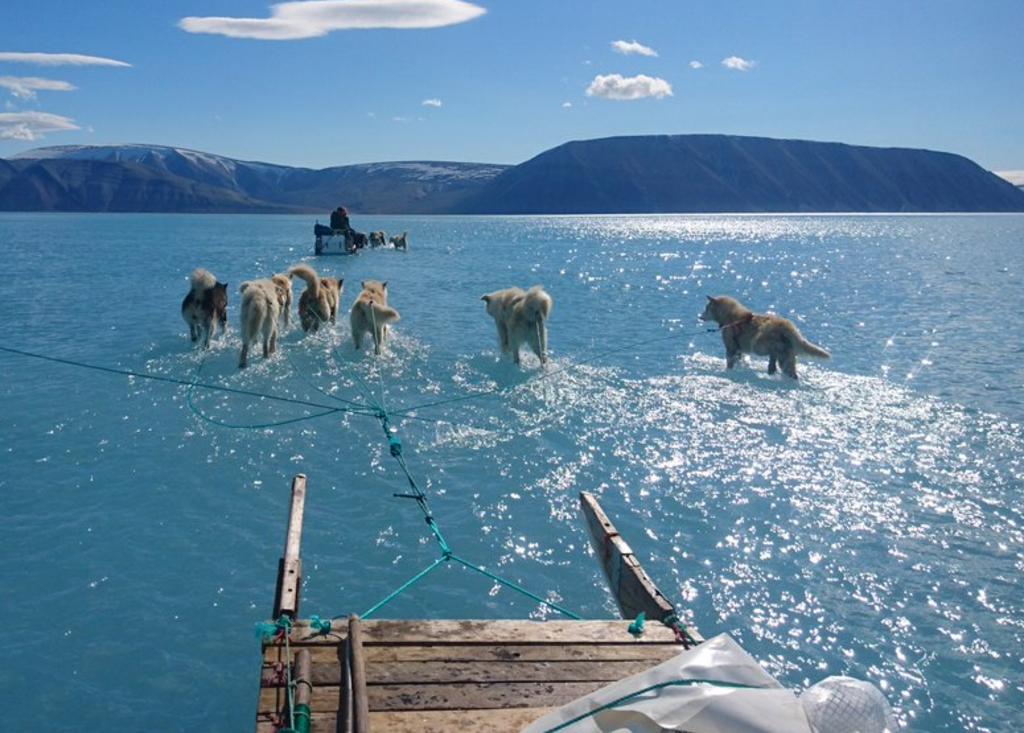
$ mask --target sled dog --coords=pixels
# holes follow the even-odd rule
[[[181,308],[182,317],[188,325],[192,342],[202,341],[203,348],[209,348],[211,338],[217,325],[220,325],[222,335],[226,333],[227,313],[227,283],[219,283],[211,272],[198,267],[190,274],[190,290],[183,300]]]
[[[261,338],[263,349],[263,357],[267,358],[276,351],[277,329],[280,313],[280,299],[279,292],[273,280],[269,279],[242,282],[240,289],[242,295],[241,312],[241,329],[242,345],[239,362],[239,368],[246,368],[249,347]]]
[[[545,292],[541,286],[533,286],[527,291],[514,287],[489,293],[480,298],[485,302],[487,313],[495,320],[501,353],[511,353],[514,363],[520,364],[520,349],[523,344],[527,344],[543,365],[547,363],[547,331],[546,322],[550,314],[553,302],[551,296]]]
[[[719,326],[726,352],[727,368],[732,369],[744,353],[769,356],[768,373],[773,375],[779,367],[789,377],[797,380],[796,357],[800,354],[825,359],[830,358],[830,353],[806,340],[791,321],[773,314],[755,314],[733,298],[727,296],[707,297],[707,303],[701,319],[716,322]]]
[[[379,355],[387,335],[388,324],[398,321],[400,317],[398,312],[387,305],[387,282],[368,280],[362,282],[362,291],[355,301],[350,312],[350,323],[354,345],[357,350],[361,348],[364,334],[369,334],[373,336],[375,354]]]
[[[317,332],[322,325],[335,322],[344,280],[333,278],[321,278],[309,265],[296,265],[289,270],[288,274],[304,280],[308,284],[299,299],[298,310],[301,326],[305,332]]]

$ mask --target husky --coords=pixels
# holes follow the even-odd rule
[[[389,240],[391,245],[396,249],[408,250],[407,232],[403,232],[401,235],[393,236]]]
[[[831,358],[828,352],[806,340],[791,321],[773,314],[755,314],[733,298],[727,296],[707,297],[707,304],[701,317],[702,321],[714,321],[719,325],[726,351],[727,368],[733,368],[744,353],[769,356],[768,373],[774,375],[779,367],[790,378],[797,379],[796,356],[800,354],[825,359]]]
[[[520,348],[525,343],[539,359],[542,365],[547,363],[547,332],[546,321],[550,314],[553,303],[551,296],[545,292],[541,286],[533,286],[527,292],[515,287],[493,292],[482,296],[488,314],[495,320],[501,353],[511,353],[514,363],[520,364]]]
[[[368,333],[373,337],[375,354],[380,355],[382,347],[387,335],[388,324],[398,321],[400,317],[398,312],[387,305],[387,282],[367,280],[362,282],[362,291],[354,302],[350,314],[350,323],[354,345],[357,350],[361,348],[363,336]]]
[[[181,308],[182,317],[189,326],[191,342],[195,343],[201,339],[203,348],[208,349],[216,326],[220,325],[222,336],[227,332],[227,283],[219,283],[211,272],[198,267],[190,274],[190,290],[183,300]]]
[[[293,300],[292,283],[287,273],[279,273],[270,277],[277,291],[280,310],[280,317],[281,325],[286,328],[289,326],[290,318],[290,310]]]
[[[382,247],[386,245],[388,240],[385,231],[374,231],[369,233],[369,242],[372,248]]]
[[[276,351],[277,329],[280,313],[280,298],[279,291],[272,278],[242,282],[240,289],[242,295],[241,316],[242,347],[238,367],[244,369],[247,365],[247,357],[250,346],[262,336],[263,356],[267,358]]]
[[[338,306],[343,288],[343,280],[334,278],[321,278],[309,265],[296,265],[289,270],[288,275],[298,277],[306,282],[307,286],[300,297],[298,307],[300,322],[304,331],[316,333],[322,325],[329,323],[335,324]]]

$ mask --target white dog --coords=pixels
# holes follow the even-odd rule
[[[387,305],[387,283],[369,280],[361,282],[363,289],[353,304],[350,314],[350,323],[354,345],[357,350],[361,348],[363,336],[368,333],[373,337],[375,354],[379,355],[387,334],[387,324],[398,321],[400,317],[398,312]]]
[[[526,291],[516,287],[497,291],[482,296],[488,314],[494,318],[498,333],[499,343],[502,353],[511,353],[514,363],[520,364],[519,350],[524,343],[530,347],[542,364],[547,364],[547,334],[546,321],[549,316],[553,303],[552,298],[543,290],[542,286],[535,286]]]
[[[241,316],[242,347],[239,362],[239,368],[245,368],[247,364],[247,357],[250,346],[262,335],[263,355],[266,359],[276,351],[277,329],[280,312],[280,292],[274,281],[269,278],[241,283],[240,290],[242,295]]]

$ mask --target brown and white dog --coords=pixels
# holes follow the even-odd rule
[[[533,286],[527,291],[514,287],[489,293],[480,298],[485,302],[487,312],[495,320],[501,353],[511,353],[514,363],[520,364],[520,348],[525,343],[535,354],[543,365],[547,363],[547,332],[546,321],[550,314],[553,303],[551,296],[545,292],[541,286]]]
[[[367,280],[362,282],[362,291],[354,302],[350,314],[350,323],[354,345],[357,350],[361,348],[364,335],[368,333],[373,337],[375,354],[380,355],[382,347],[387,335],[388,324],[399,321],[399,313],[387,305],[387,282]]]
[[[296,265],[289,270],[288,274],[304,280],[308,284],[299,299],[298,310],[301,326],[305,332],[317,332],[321,326],[336,321],[338,306],[343,288],[343,280],[334,278],[321,278],[309,265]]]
[[[280,313],[280,294],[272,278],[242,282],[240,289],[242,295],[241,312],[241,328],[242,346],[238,367],[244,369],[247,365],[247,357],[250,346],[258,340],[262,341],[264,359],[276,351],[277,330]]]
[[[188,325],[192,342],[202,341],[203,348],[209,348],[211,339],[217,325],[220,325],[222,335],[227,333],[227,283],[219,283],[211,272],[198,267],[190,274],[190,290],[183,300],[181,308],[182,317]]]
[[[373,231],[369,233],[369,242],[372,247],[376,248],[385,246],[387,243],[387,237],[385,231]]]
[[[733,298],[727,296],[707,297],[708,302],[700,319],[715,322],[719,325],[726,351],[727,368],[731,369],[737,364],[744,353],[755,354],[769,357],[768,374],[774,374],[778,368],[793,379],[797,379],[796,358],[799,354],[825,359],[831,358],[828,352],[806,340],[791,321],[773,314],[755,314]]]
[[[290,310],[293,300],[292,283],[290,278],[287,273],[279,273],[272,276],[271,279],[277,290],[280,309],[280,315],[281,325],[287,328],[290,322]]]

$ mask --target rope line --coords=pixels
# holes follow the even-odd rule
[[[546,730],[545,733],[555,733],[595,715],[600,712],[617,707],[635,698],[651,692],[670,687],[683,687],[701,685],[738,689],[764,689],[757,686],[709,679],[683,679],[669,681],[649,686],[619,698]]]
[[[0,351],[22,356],[106,373],[155,381],[213,391],[217,391],[311,407],[339,411],[357,411],[344,409],[296,398],[287,397],[254,391],[228,387],[221,385],[191,381],[130,370],[114,368],[91,364],[74,360],[55,357],[13,348],[0,346]]]

